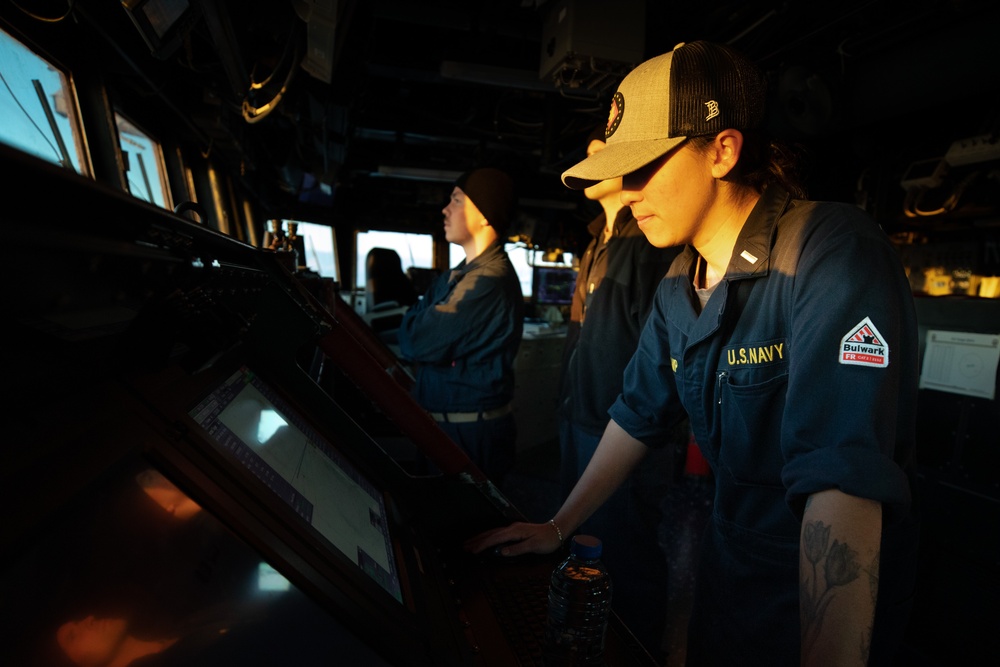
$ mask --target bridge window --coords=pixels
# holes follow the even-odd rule
[[[334,231],[332,227],[328,225],[299,221],[287,220],[286,225],[293,222],[296,226],[296,235],[302,238],[302,246],[298,249],[304,252],[304,258],[299,258],[299,263],[314,271],[323,277],[330,278],[339,282],[340,274]]]
[[[365,270],[367,254],[374,247],[382,247],[394,249],[399,253],[404,272],[410,267],[423,268],[431,268],[433,264],[433,241],[430,234],[421,234],[381,231],[371,231],[357,233],[356,276],[355,290],[364,290],[366,282]],[[533,267],[538,266],[572,266],[572,254],[564,253],[556,257],[549,257],[541,250],[529,247],[522,243],[507,242],[505,248],[518,276],[523,296],[529,299],[533,294]],[[449,244],[449,268],[456,266],[466,257],[463,248],[456,244]]]
[[[433,237],[429,234],[377,231],[358,232],[356,241],[355,286],[356,290],[364,290],[366,285],[366,265],[368,252],[373,248],[378,247],[394,249],[400,256],[402,268],[404,272],[411,267],[422,268],[433,268]]]
[[[169,199],[169,190],[167,185],[165,168],[160,144],[127,118],[116,111],[115,116],[118,130],[120,147],[125,167],[125,173],[129,192],[137,198],[164,208],[172,209]]]
[[[68,74],[28,48],[5,31],[0,30],[0,62],[4,63],[0,71],[0,141],[22,151],[81,173],[88,173],[81,149],[83,143],[76,98]]]

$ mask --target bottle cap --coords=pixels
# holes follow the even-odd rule
[[[571,550],[571,554],[578,556],[585,559],[595,559],[600,557],[602,553],[602,541],[598,538],[587,535],[577,535],[572,538]]]

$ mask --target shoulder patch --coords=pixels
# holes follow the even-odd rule
[[[842,339],[839,354],[839,362],[843,364],[867,366],[884,368],[888,366],[889,360],[889,348],[869,317],[865,317],[862,321],[853,327],[849,331]]]

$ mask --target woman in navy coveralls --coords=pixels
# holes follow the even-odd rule
[[[516,540],[501,553],[551,552],[607,498],[652,447],[662,446],[669,430],[687,411],[696,439],[716,478],[714,509],[703,540],[687,649],[688,665],[889,665],[902,638],[915,578],[917,524],[912,503],[917,375],[917,328],[909,284],[894,247],[876,223],[855,206],[804,201],[788,193],[796,189],[773,155],[758,151],[758,128],[763,125],[765,86],[757,68],[727,47],[695,41],[641,64],[623,80],[614,98],[607,130],[607,148],[563,173],[564,184],[576,188],[622,173],[623,196],[650,242],[657,246],[687,245],[660,285],[636,353],[625,372],[623,392],[609,412],[611,419],[588,469],[555,517],[546,524],[517,523],[474,537],[466,547],[473,551]]]

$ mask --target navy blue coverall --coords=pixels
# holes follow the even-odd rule
[[[625,373],[624,391],[609,413],[631,435],[649,446],[661,445],[672,424],[688,414],[695,437],[715,476],[714,509],[702,543],[688,647],[688,665],[799,665],[799,542],[804,503],[809,495],[829,488],[883,503],[883,525],[880,575],[870,665],[887,664],[903,632],[915,578],[917,525],[912,501],[918,361],[916,317],[910,287],[896,250],[876,223],[854,205],[793,200],[777,186],[769,187],[743,226],[725,275],[701,310],[691,282],[698,254],[689,246],[675,261],[657,293],[638,348]]]
[[[438,276],[420,301],[407,311],[400,326],[398,337],[401,357],[416,365],[413,396],[423,408],[441,418],[438,423],[466,452],[477,466],[498,485],[513,466],[516,452],[516,431],[513,414],[506,410],[502,416],[491,419],[489,414],[511,404],[515,385],[513,366],[522,337],[524,305],[520,284],[514,268],[500,242],[494,242],[470,262],[464,260],[449,272]],[[468,422],[446,418],[456,413],[476,413],[479,417]]]

